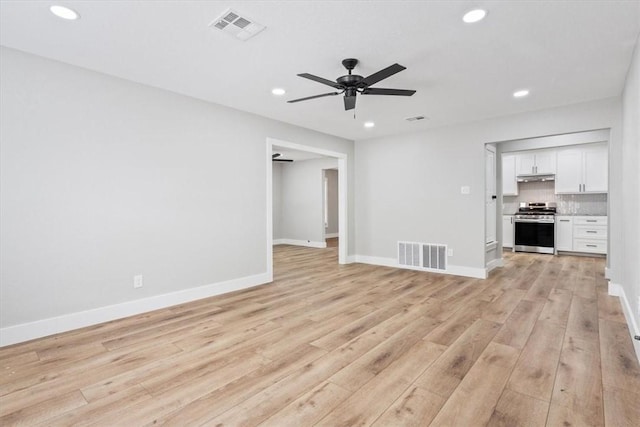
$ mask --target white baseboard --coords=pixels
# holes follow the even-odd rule
[[[339,233],[325,233],[325,238],[335,238],[339,237]]]
[[[640,331],[633,315],[632,307],[627,297],[622,285],[609,282],[608,293],[610,295],[619,297],[627,323],[633,345],[639,362],[640,362],[640,341],[633,338],[640,335]]]
[[[0,347],[97,324],[192,301],[268,283],[270,282],[268,272],[255,275],[169,293],[107,306],[17,325],[6,327],[0,329]]]
[[[487,274],[496,268],[503,267],[504,265],[504,261],[502,258],[498,258],[492,260],[487,264],[486,269]]]
[[[345,263],[348,264],[354,263],[358,261],[356,261],[356,256],[354,255],[348,255],[346,258]]]
[[[316,248],[326,248],[326,242],[308,241],[304,240],[288,239],[273,239],[273,245],[287,244],[288,245],[302,246]]]
[[[487,270],[483,268],[475,268],[462,266],[448,265],[446,271],[401,265],[397,263],[397,260],[393,258],[377,257],[362,255],[355,255],[355,262],[383,266],[429,272],[462,276],[485,279],[487,276]]]

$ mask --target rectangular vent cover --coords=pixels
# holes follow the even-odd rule
[[[447,245],[409,242],[398,242],[398,264],[401,266],[417,267],[432,270],[447,271]]]
[[[419,267],[420,265],[420,245],[416,243],[403,242],[399,242],[398,251],[398,261],[400,265],[403,265]]]
[[[447,249],[445,245],[429,244],[423,244],[422,248],[423,250],[423,267],[438,270],[446,270],[446,259]]]
[[[240,40],[245,41],[254,36],[266,28],[264,25],[260,24],[232,9],[228,9],[209,24],[209,27],[214,27]]]

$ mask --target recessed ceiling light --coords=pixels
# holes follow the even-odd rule
[[[366,122],[364,124],[365,129],[366,128],[373,128],[375,125],[375,123],[370,121]]]
[[[276,88],[272,89],[272,94],[277,96],[281,96],[285,94],[287,92],[282,88]]]
[[[523,89],[524,90],[519,90],[513,93],[513,97],[518,98],[524,97],[528,95],[529,95],[529,90]]]
[[[70,20],[76,20],[80,18],[79,14],[75,11],[69,8],[62,6],[58,5],[54,5],[50,7],[50,11],[55,15],[63,19]]]
[[[485,10],[481,9],[475,9],[466,13],[463,17],[463,21],[466,23],[474,23],[480,21],[485,18],[487,13]]]

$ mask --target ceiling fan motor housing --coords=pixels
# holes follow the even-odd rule
[[[337,79],[337,83],[342,85],[348,88],[349,87],[354,87],[358,86],[363,79],[363,77],[359,75],[344,75],[346,76],[342,76]]]

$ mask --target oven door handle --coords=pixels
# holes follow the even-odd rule
[[[514,222],[519,223],[535,223],[548,224],[552,224],[556,221],[552,220],[537,220],[519,219],[515,219]]]

